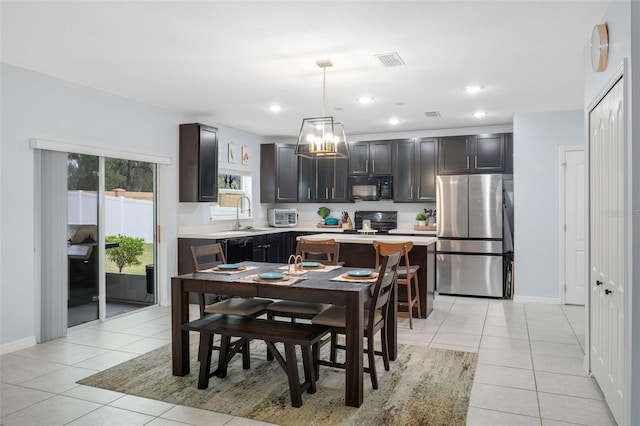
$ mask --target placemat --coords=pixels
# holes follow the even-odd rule
[[[228,269],[217,269],[216,267],[204,270],[197,271],[199,272],[212,273],[229,275],[244,272],[258,268],[258,266],[241,266],[237,269],[230,270]]]
[[[234,282],[253,283],[264,283],[278,285],[291,285],[305,278],[303,277],[299,277],[295,276],[285,275],[284,279],[280,280],[266,280],[259,278],[258,274],[254,274],[248,276],[240,277],[234,280]]]
[[[342,265],[326,265],[322,264],[322,266],[318,267],[303,267],[303,273],[307,271],[328,272],[343,267]],[[279,269],[283,270],[287,270],[289,266],[283,266],[278,268]],[[300,274],[300,272],[296,272],[294,273]]]
[[[371,283],[376,282],[378,276],[378,272],[373,272],[370,276],[364,277],[354,277],[350,276],[346,273],[342,274],[331,279],[331,281],[355,282],[367,283]]]

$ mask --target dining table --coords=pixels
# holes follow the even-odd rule
[[[172,373],[176,376],[184,376],[190,373],[189,332],[182,327],[189,322],[189,293],[200,293],[242,297],[253,297],[332,304],[346,307],[345,402],[347,406],[360,407],[363,402],[363,388],[364,320],[365,303],[371,298],[374,283],[355,280],[334,280],[354,268],[333,268],[305,270],[303,274],[286,275],[292,283],[248,279],[253,276],[266,273],[288,273],[286,264],[256,262],[243,262],[238,265],[248,267],[243,271],[234,273],[198,272],[174,276],[171,280],[172,365]],[[397,285],[394,283],[385,330],[389,344],[389,358],[394,361],[397,357]]]

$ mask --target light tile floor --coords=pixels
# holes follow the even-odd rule
[[[425,320],[414,319],[414,329],[409,330],[408,318],[399,318],[399,343],[477,352],[479,356],[468,412],[467,425],[615,425],[597,383],[583,371],[584,331],[584,309],[580,307],[444,296],[436,295],[434,312]],[[161,426],[184,425],[217,425],[240,426],[265,424],[260,422],[79,385],[76,381],[170,342],[170,309],[165,307],[154,307],[100,323],[92,323],[72,328],[66,337],[5,355],[0,358],[0,424],[4,426],[21,425],[144,425]],[[193,306],[193,317],[198,310]]]

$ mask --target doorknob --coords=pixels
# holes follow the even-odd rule
[[[605,294],[607,295],[613,292],[611,291],[613,290],[606,289],[605,290]]]
[[[596,285],[599,286],[603,284],[603,282],[601,281],[596,281]]]

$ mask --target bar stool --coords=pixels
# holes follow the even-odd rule
[[[406,302],[398,300],[398,306],[406,307],[407,311],[399,311],[397,316],[403,316],[407,315],[409,318],[410,329],[412,329],[412,322],[414,305],[417,308],[418,318],[422,317],[420,304],[418,278],[417,273],[420,265],[410,265],[408,254],[413,247],[413,242],[410,241],[406,242],[388,243],[377,241],[372,241],[376,252],[376,269],[379,265],[381,257],[387,255],[400,251],[401,255],[404,259],[404,265],[398,266],[398,286],[402,285],[406,288],[407,298]]]

